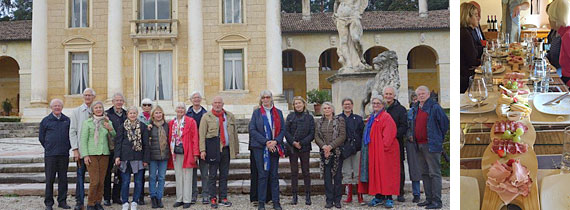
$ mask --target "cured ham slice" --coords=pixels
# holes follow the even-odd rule
[[[506,204],[510,203],[519,195],[527,196],[529,194],[530,188],[532,181],[529,175],[529,171],[526,167],[521,164],[519,160],[515,160],[511,159],[508,164],[501,163],[497,160],[496,162],[492,164],[487,174],[488,178],[486,184],[490,189],[498,194],[502,201]]]
[[[495,138],[493,140],[493,144],[491,147],[492,151],[496,154],[500,153],[497,151],[502,150],[509,154],[519,154],[526,153],[528,149],[528,145],[525,143],[520,143],[514,142],[511,140],[503,140]]]

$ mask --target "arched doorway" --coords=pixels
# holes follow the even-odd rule
[[[292,49],[282,51],[283,77],[283,93],[289,105],[289,109],[293,109],[292,105],[294,96],[301,96],[306,99],[307,86],[306,83],[306,65],[305,67],[306,60],[304,55],[300,52]]]
[[[440,88],[439,79],[439,68],[437,52],[429,46],[424,45],[420,45],[411,49],[407,56],[408,64],[408,88],[411,90],[415,90],[418,86],[423,85],[427,86],[431,91],[433,96],[437,96],[435,99],[439,101]]]
[[[365,60],[368,65],[373,66],[373,59],[381,53],[388,50],[387,48],[380,46],[374,46],[365,51],[364,56]]]
[[[331,48],[322,52],[319,58],[319,89],[322,90],[326,90],[331,91],[332,87],[332,84],[326,80],[329,77],[337,73],[340,68],[342,67],[340,63],[338,61],[339,57],[337,53],[337,48]]]
[[[19,87],[19,73],[20,67],[16,60],[10,57],[6,56],[0,56],[0,105],[2,105],[6,100],[12,105],[12,109],[9,115],[18,115],[19,111],[19,100],[20,96]],[[6,114],[3,108],[0,108],[1,115],[5,116]]]

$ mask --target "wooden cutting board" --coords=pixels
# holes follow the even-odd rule
[[[528,196],[525,197],[521,195],[517,196],[510,204],[517,205],[523,210],[540,210],[540,205],[538,193],[538,188],[537,183],[533,180],[530,191]],[[505,205],[496,192],[493,191],[486,185],[484,195],[484,201],[481,210],[499,210]]]
[[[526,117],[521,120],[518,122],[522,122],[526,127],[527,125],[528,129],[521,137],[521,142],[523,142],[529,145],[530,148],[534,144],[536,140],[536,132],[530,121],[531,120],[527,117]],[[502,133],[495,134],[494,130],[495,124],[498,122],[495,122],[491,128],[491,145],[494,138],[501,138]],[[500,121],[506,120],[505,121],[509,119],[505,118],[504,118]]]

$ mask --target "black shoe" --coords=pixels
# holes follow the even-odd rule
[[[311,205],[312,204],[311,200],[311,196],[310,193],[306,193],[306,199],[305,197],[306,201],[305,204],[307,205]]]
[[[420,196],[418,195],[414,195],[414,197],[412,201],[414,203],[418,203],[420,200]]]
[[[190,203],[191,205],[196,204],[196,202],[197,198],[192,198],[192,199]]]
[[[143,196],[141,197],[140,197],[138,202],[136,203],[139,205],[145,205],[144,196]]]
[[[104,210],[103,206],[99,203],[96,203],[95,205],[95,209],[98,210]]]
[[[158,208],[157,201],[158,200],[154,197],[151,197],[151,204],[152,208]]]
[[[111,206],[111,201],[109,200],[104,200],[103,205],[106,206]]]
[[[175,202],[173,205],[174,209],[175,208],[182,206],[184,204],[181,202]]]
[[[436,202],[433,202],[424,208],[429,209],[441,209],[442,207],[442,205]]]
[[[183,206],[184,209],[189,208],[190,208],[191,204],[189,203],[184,203]]]
[[[120,200],[122,199],[115,199],[117,200],[113,199],[112,203],[114,204],[118,204],[122,205],[124,203]]]
[[[260,204],[258,206],[258,210],[265,210],[265,203],[261,202],[257,203]]]
[[[164,208],[164,206],[161,199],[157,199],[157,207],[160,208]]]
[[[292,198],[292,200],[290,204],[293,205],[297,205],[298,201],[298,197],[297,193],[293,193]]]
[[[230,203],[227,198],[223,198],[221,202],[219,202],[219,206],[220,205],[227,207],[231,207],[232,205],[231,201]]]
[[[336,202],[334,205],[335,207],[339,209],[342,208],[341,203],[340,202]]]
[[[45,210],[53,210],[53,207],[51,206],[46,206]]]
[[[202,204],[206,205],[210,203],[208,199],[207,198],[203,198],[202,200]]]
[[[67,203],[63,202],[59,204],[58,207],[64,209],[71,209],[71,208]]]
[[[405,197],[402,195],[401,195],[397,197],[397,201],[401,202],[405,202]]]
[[[282,210],[282,208],[280,204],[278,203],[276,204],[274,204],[273,207],[274,210]]]
[[[329,209],[333,207],[333,204],[331,203],[327,203],[325,206],[325,208]]]
[[[431,201],[426,200],[426,201],[419,203],[416,205],[422,207],[423,206],[427,206],[431,204]]]

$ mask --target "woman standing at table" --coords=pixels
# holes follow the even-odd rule
[[[556,29],[561,37],[561,42],[559,62],[562,69],[562,76],[561,78],[566,85],[570,86],[570,27],[570,4],[569,0],[556,0],[551,3],[547,10],[549,17],[550,24],[552,29]]]
[[[80,147],[80,153],[84,161],[89,173],[90,181],[87,210],[102,209],[101,202],[103,194],[104,181],[109,160],[108,160],[110,153],[108,142],[115,137],[116,133],[112,126],[112,122],[104,115],[104,109],[102,101],[96,101],[91,106],[92,116],[83,122],[80,139],[82,147]]]
[[[480,49],[476,49],[472,35],[473,28],[478,26],[478,11],[476,7],[470,3],[462,3],[460,7],[460,18],[461,16],[460,25],[461,25],[460,32],[460,92],[463,93],[466,91],[469,85],[469,79],[474,73],[474,69],[481,64],[478,57]]]
[[[325,185],[326,203],[325,208],[332,208],[333,204],[337,208],[341,208],[342,186],[342,167],[341,148],[346,138],[346,133],[345,122],[343,118],[334,114],[334,108],[331,102],[324,102],[321,109],[324,116],[315,122],[315,141],[321,150],[320,152],[321,158],[320,168],[323,174]]]

